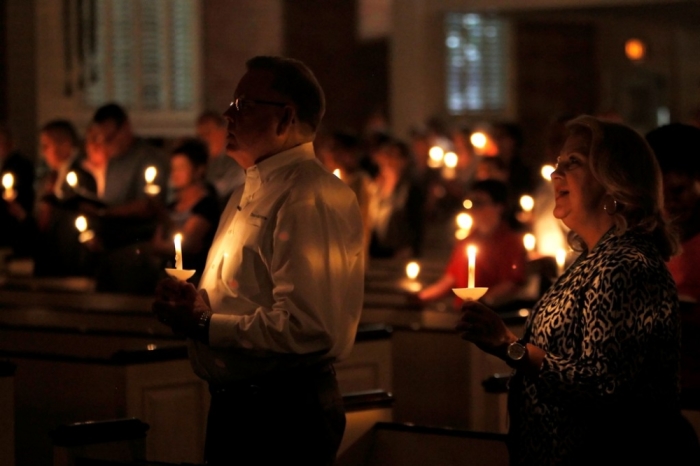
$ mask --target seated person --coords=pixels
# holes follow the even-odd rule
[[[475,287],[489,287],[482,301],[492,306],[500,306],[514,299],[525,279],[525,266],[527,253],[523,245],[522,235],[513,231],[508,225],[504,217],[508,197],[507,188],[503,182],[495,180],[482,180],[474,183],[469,195],[472,205],[470,210],[473,220],[473,227],[469,235],[455,245],[448,265],[444,274],[439,280],[425,288],[416,295],[421,302],[434,300],[449,294],[452,288],[468,287],[468,265],[466,247],[473,244],[477,249],[475,268]],[[455,302],[457,308],[461,303],[458,298]]]
[[[174,267],[174,245],[173,238],[176,233],[181,233],[183,237],[182,244],[183,268],[194,269],[198,272],[189,281],[196,284],[204,269],[208,252],[218,225],[220,214],[218,199],[207,187],[205,179],[207,160],[207,148],[200,140],[191,139],[183,142],[174,149],[171,157],[170,182],[176,199],[168,205],[153,240],[153,245],[156,252],[167,259],[164,267]]]

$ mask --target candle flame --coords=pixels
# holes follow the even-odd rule
[[[12,189],[12,188],[14,184],[14,177],[11,173],[7,173],[3,175],[2,179],[2,183],[3,187],[7,190]]]
[[[338,169],[333,170],[333,173],[337,178],[342,179],[341,172],[341,170],[337,168]]]
[[[555,169],[552,165],[544,165],[541,169],[541,175],[545,180],[550,181],[551,181],[551,176]]]
[[[145,179],[148,184],[149,184],[153,183],[157,175],[157,169],[153,166],[149,166],[145,171]]]
[[[87,229],[87,222],[86,217],[85,217],[81,215],[77,217],[75,221],[75,225],[78,231],[82,233],[86,231]]]
[[[413,280],[417,277],[420,272],[420,267],[418,263],[416,262],[409,262],[406,267],[406,274],[409,279]]]
[[[471,215],[465,212],[458,214],[456,218],[456,222],[459,228],[465,230],[470,230],[473,225],[473,219]]]
[[[470,141],[473,146],[478,149],[484,149],[487,144],[487,137],[485,133],[479,131],[471,134]]]
[[[429,167],[434,168],[438,168],[442,165],[444,156],[444,150],[438,146],[434,146],[429,149],[429,158],[427,162]]]
[[[525,248],[528,252],[532,252],[534,250],[536,243],[536,239],[534,235],[530,233],[528,233],[524,235],[523,240],[523,244]]]
[[[531,196],[527,195],[523,195],[520,199],[520,205],[522,208],[524,212],[529,212],[533,210],[534,206],[534,200]]]
[[[458,162],[458,158],[456,154],[453,152],[447,152],[444,156],[444,163],[447,168],[454,168],[456,167]]]
[[[72,187],[76,187],[78,183],[78,179],[77,175],[73,170],[66,175],[66,180],[68,184]]]

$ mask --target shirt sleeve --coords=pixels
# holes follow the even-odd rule
[[[653,353],[673,351],[673,341],[677,340],[677,306],[671,291],[660,273],[644,261],[624,260],[609,268],[602,268],[582,297],[581,316],[581,338],[579,347],[567,356],[562,356],[553,351],[546,354],[539,376],[542,383],[554,393],[568,393],[580,398],[606,396],[622,393],[636,381],[645,364],[651,358],[664,359]]]
[[[267,265],[272,283],[273,306],[259,307],[251,314],[244,316],[216,313],[212,317],[210,331],[210,346],[215,347],[237,347],[265,352],[306,354],[319,353],[336,357],[352,346],[362,306],[364,281],[364,263],[362,227],[359,209],[353,194],[326,202],[319,196],[298,200],[284,206],[278,211],[271,242],[272,251]]]

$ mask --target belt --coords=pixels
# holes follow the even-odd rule
[[[260,391],[268,391],[273,389],[280,390],[287,390],[292,387],[305,385],[323,376],[335,376],[335,370],[332,363],[324,363],[320,364],[270,373],[255,377],[237,381],[232,381],[221,384],[209,382],[209,390],[212,395],[219,395],[249,393],[256,393]]]

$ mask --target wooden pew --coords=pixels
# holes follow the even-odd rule
[[[0,360],[0,464],[10,466],[15,465],[15,454],[14,449],[15,437],[14,433],[15,431],[14,388],[14,378],[16,366],[8,361]]]
[[[486,433],[447,428],[429,427],[408,424],[380,422],[356,442],[341,454],[335,466],[391,466],[395,465],[408,466],[428,465],[455,466],[459,465],[482,466],[507,466],[509,462],[504,434]]]

